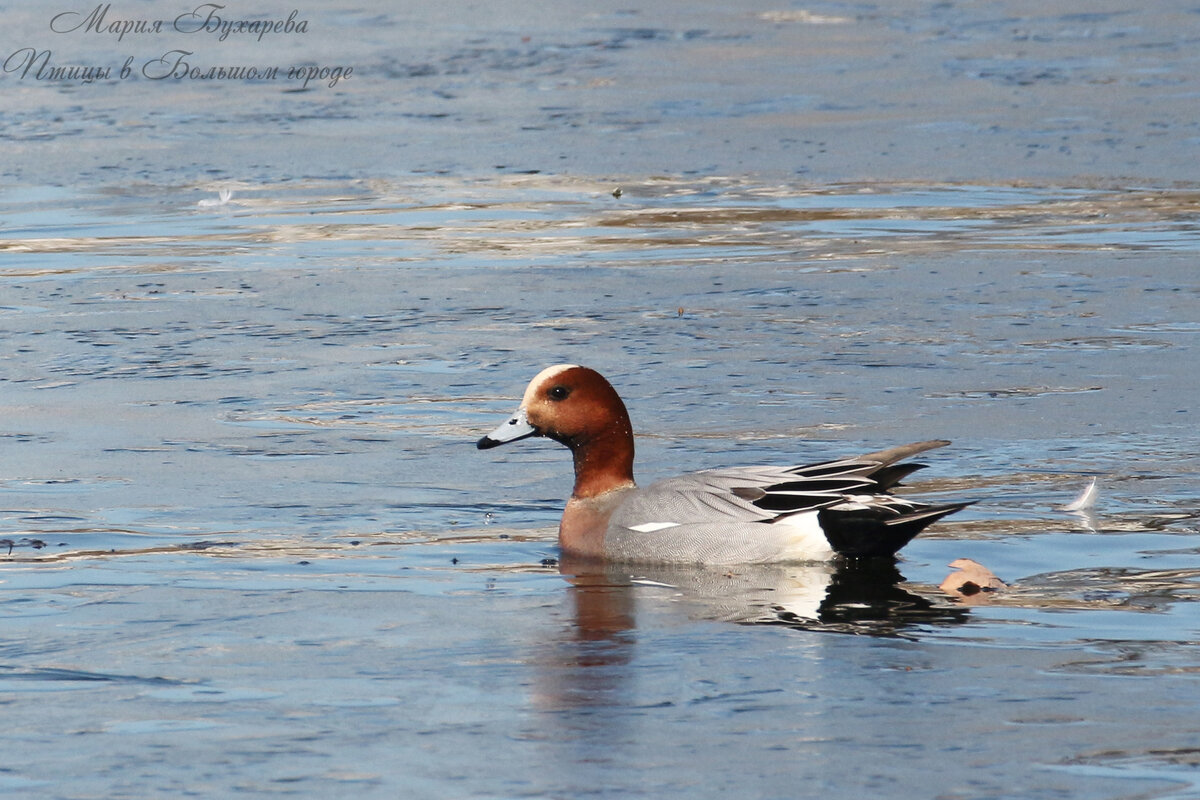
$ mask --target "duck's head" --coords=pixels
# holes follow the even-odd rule
[[[608,381],[596,371],[579,365],[561,364],[545,368],[529,383],[517,412],[476,444],[479,449],[485,449],[532,436],[545,436],[576,450],[602,439],[615,437],[632,439],[632,430],[624,403]]]

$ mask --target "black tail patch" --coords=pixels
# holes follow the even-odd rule
[[[891,557],[926,527],[941,518],[964,508],[973,503],[966,502],[936,506],[928,506],[900,514],[881,508],[873,507],[839,510],[834,507],[818,511],[818,520],[832,548],[841,556],[851,558]]]

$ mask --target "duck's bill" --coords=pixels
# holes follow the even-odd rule
[[[488,435],[481,438],[477,443],[478,449],[488,449],[506,443],[538,435],[538,431],[527,421],[525,409],[519,409],[514,415]]]

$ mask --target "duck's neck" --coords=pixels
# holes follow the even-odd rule
[[[562,517],[559,534],[560,545],[565,553],[586,558],[603,558],[605,553],[604,542],[609,519],[624,497],[635,486],[633,476],[634,442],[631,424],[619,401],[615,400],[620,412],[593,428],[569,439],[559,439],[571,449],[574,461],[575,485]]]
[[[615,421],[612,427],[599,435],[572,443],[571,448],[574,460],[575,482],[572,497],[580,499],[595,497],[618,488],[627,488],[634,485],[633,469],[634,453],[634,441],[630,424],[627,419]]]

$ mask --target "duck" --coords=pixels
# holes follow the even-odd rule
[[[663,479],[640,488],[634,481],[634,433],[626,406],[610,382],[594,369],[575,364],[559,364],[542,369],[527,386],[517,411],[476,443],[481,450],[534,437],[545,437],[566,446],[572,452],[575,482],[559,523],[558,540],[563,556],[591,561],[708,566],[835,561],[841,559],[894,558],[898,551],[931,523],[971,505],[973,501],[929,504],[890,494],[901,479],[926,465],[903,460],[950,443],[943,439],[911,443],[855,457],[798,466],[753,466],[711,469]]]

